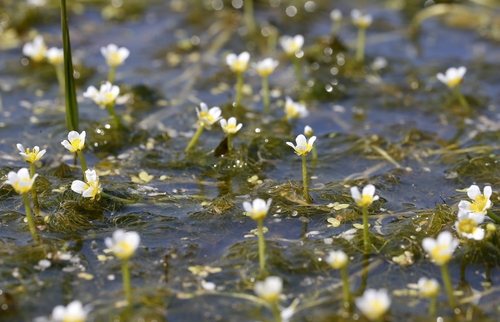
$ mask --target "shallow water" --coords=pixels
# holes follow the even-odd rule
[[[431,18],[423,23],[415,40],[410,37],[408,26],[420,8],[409,1],[335,2],[345,15],[357,6],[374,15],[374,24],[367,31],[366,68],[353,64],[356,30],[345,16],[339,38],[349,50],[323,50],[321,40],[330,30],[329,10],[334,9],[329,1],[316,1],[315,12],[307,12],[304,1],[283,1],[276,8],[263,1],[256,3],[257,22],[276,26],[282,35],[300,33],[305,36],[305,56],[301,61],[307,86],[298,86],[292,66],[279,48],[266,49],[264,36],[254,39],[238,34],[240,12],[226,0],[222,10],[214,10],[211,2],[152,1],[123,3],[122,8],[109,9],[109,3],[83,1],[70,6],[70,30],[77,80],[81,125],[89,137],[85,154],[89,167],[98,169],[106,192],[139,201],[131,206],[103,199],[97,204],[81,200],[69,190],[71,182],[81,177],[79,166],[61,175],[61,161],[72,167],[73,159],[60,144],[67,134],[55,72],[48,63],[23,65],[22,44],[31,39],[26,31],[33,29],[43,34],[49,46],[61,46],[57,3],[49,1],[49,7],[35,9],[35,19],[24,25],[18,19],[27,8],[15,1],[7,1],[3,13],[12,18],[3,25],[3,38],[10,27],[22,31],[16,45],[0,47],[1,94],[0,147],[0,176],[25,165],[14,145],[39,146],[48,150],[39,167],[42,210],[49,220],[40,219],[42,245],[34,245],[24,220],[22,198],[5,185],[0,188],[0,321],[27,321],[50,314],[53,307],[77,299],[94,307],[88,319],[96,321],[241,321],[273,320],[271,312],[233,294],[253,294],[253,283],[260,278],[256,238],[247,236],[257,223],[244,215],[241,203],[257,197],[274,200],[266,221],[267,271],[285,280],[282,305],[287,306],[297,297],[301,300],[293,321],[328,321],[342,318],[340,275],[322,262],[331,249],[342,249],[350,255],[351,290],[362,288],[362,265],[370,264],[366,287],[389,289],[393,302],[386,321],[426,321],[432,318],[426,313],[428,300],[401,293],[422,276],[440,278],[440,269],[431,263],[421,248],[421,239],[452,228],[459,200],[467,198],[462,190],[474,184],[493,186],[493,204],[497,203],[499,118],[497,65],[500,50],[483,29],[465,27],[466,18],[455,16],[455,20]],[[271,55],[281,61],[269,84],[278,94],[272,101],[272,115],[261,117],[260,78],[250,71],[244,75],[253,92],[242,100],[247,110],[236,116],[245,126],[233,139],[238,153],[232,159],[212,155],[224,134],[218,127],[204,132],[192,156],[183,154],[196,121],[195,107],[202,101],[223,108],[223,115],[229,118],[235,78],[225,64],[225,54],[249,50],[254,62]],[[465,280],[460,281],[460,266],[477,245],[463,242],[450,264],[453,285],[463,293],[462,315],[452,315],[443,290],[438,299],[438,315],[450,320],[494,320],[498,313],[499,255],[496,248],[467,265]],[[128,100],[116,109],[126,120],[130,131],[124,136],[106,128],[108,114],[81,95],[90,84],[96,86],[107,77],[107,67],[98,49],[112,42],[130,49],[132,55],[117,69],[116,82]],[[123,307],[120,261],[108,255],[103,262],[104,242],[117,228],[136,231],[141,235],[141,247],[131,260],[134,303],[132,312]],[[381,200],[370,209],[374,248],[372,255],[364,262],[362,252],[362,230],[350,242],[338,236],[362,222],[348,188],[373,183]],[[302,132],[306,124],[315,129],[319,159],[309,163],[313,207],[301,203],[301,161],[285,143]],[[435,74],[462,65],[468,69],[461,87],[474,112],[465,117],[452,92],[436,80]],[[311,112],[308,117],[286,124],[281,103],[286,95],[303,100]],[[407,250],[415,253],[413,265],[400,266],[392,259]],[[388,60],[388,66],[376,72],[369,66],[378,55]],[[338,228],[328,227],[328,218],[340,215],[346,219]],[[202,279],[217,284],[216,294],[202,291]],[[195,274],[189,269],[199,265],[222,270]],[[134,179],[142,170],[155,177],[148,183]],[[124,19],[102,19],[105,12],[125,13]],[[327,205],[336,202],[350,204],[346,210],[335,210]],[[472,292],[483,295],[477,304],[469,304]],[[299,13],[289,18],[285,12],[293,4]],[[51,266],[45,269],[38,267],[41,259],[50,259]],[[57,253],[69,253],[71,259],[57,259]],[[498,246],[498,231],[490,244]],[[358,320],[358,312],[343,318]],[[498,16],[498,8],[489,9],[492,16]],[[256,174],[262,182],[247,181]],[[485,8],[466,4],[480,12]],[[487,278],[485,262],[491,269]]]

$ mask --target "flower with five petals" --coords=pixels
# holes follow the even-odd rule
[[[314,142],[315,142],[316,138],[316,136],[312,136],[308,141],[306,138],[303,134],[301,134],[296,137],[296,146],[291,142],[286,142],[286,144],[292,147],[295,151],[297,155],[306,155],[312,150]]]

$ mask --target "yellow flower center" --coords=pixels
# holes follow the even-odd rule
[[[26,162],[28,163],[32,163],[36,161],[37,161],[37,155],[39,151],[37,150],[39,149],[33,149],[33,151],[32,152],[30,148],[27,148],[25,152],[28,156],[29,157],[25,158]]]
[[[213,116],[207,112],[206,111],[202,111],[199,113],[199,117],[201,121],[201,122],[205,123],[208,122],[208,124],[212,124],[215,121]]]
[[[122,241],[117,243],[116,243],[114,247],[113,246],[115,256],[121,259],[126,259],[132,256],[134,252],[134,250],[129,243],[125,242],[126,241]]]
[[[267,210],[263,210],[259,211],[252,211],[249,215],[252,219],[257,220],[265,218],[267,214]]]
[[[74,139],[71,143],[72,147],[77,151],[81,150],[80,146],[82,141],[79,139]]]
[[[450,260],[452,255],[450,252],[446,252],[449,246],[444,244],[442,245],[437,245],[430,253],[431,257],[435,260],[438,265],[440,265],[444,264]]]
[[[373,196],[366,194],[362,194],[361,199],[361,200],[356,201],[356,204],[361,207],[363,207],[371,205],[373,202]]]
[[[386,308],[386,306],[382,301],[378,300],[373,300],[370,304],[371,307],[370,314],[369,314],[371,318],[378,318],[385,312]]]
[[[121,60],[122,60],[120,55],[119,54],[115,52],[116,53],[109,53],[107,59],[108,64],[111,66],[117,66],[121,64]]]
[[[447,85],[452,88],[456,86],[461,82],[462,78],[456,77],[451,79],[450,78],[447,82]]]
[[[477,223],[472,219],[471,218],[467,218],[460,221],[457,228],[461,233],[472,234],[473,234],[477,227]]]
[[[233,67],[234,71],[238,72],[242,72],[246,70],[247,68],[247,62],[240,61],[236,61],[235,63],[234,61]]]
[[[470,210],[475,213],[480,213],[484,212],[485,209],[487,204],[488,198],[481,194],[482,195],[477,196],[470,206]]]
[[[31,179],[32,178],[26,177],[15,182],[13,186],[15,191],[19,193],[20,194],[26,193],[30,191],[32,186]]]
[[[66,314],[63,318],[62,321],[63,322],[85,322],[85,319],[83,318],[77,317],[76,319],[74,316]]]

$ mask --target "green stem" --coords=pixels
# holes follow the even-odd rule
[[[39,216],[40,207],[38,199],[36,183],[36,178],[32,186],[31,191],[33,203],[33,208],[35,215],[35,216]],[[36,172],[35,164],[34,163],[30,163],[30,177],[32,178],[35,176]]]
[[[267,76],[263,76],[262,79],[263,96],[264,108],[264,112],[265,114],[269,114],[270,110],[270,95],[269,91],[268,78]]]
[[[358,30],[357,47],[356,56],[356,60],[359,62],[363,62],[364,60],[365,41],[366,29],[367,28],[360,27]]]
[[[370,253],[370,245],[369,226],[368,212],[368,208],[367,206],[363,206],[362,208],[363,218],[363,225],[364,243],[365,253],[368,254]]]
[[[332,23],[331,34],[332,38],[335,38],[337,35],[340,28],[340,22],[336,22],[338,21]]]
[[[302,164],[303,184],[303,196],[304,200],[308,203],[310,203],[312,202],[308,191],[308,185],[307,166],[307,159],[306,161],[307,154],[303,154],[302,157]]]
[[[64,93],[64,88],[65,84],[64,77],[64,68],[63,64],[58,64],[54,65],[58,82],[59,84],[59,92],[62,96]]]
[[[191,140],[188,145],[185,149],[185,153],[189,152],[189,151],[196,143],[201,135],[202,131],[203,133],[204,126],[201,124],[200,124],[195,134]]]
[[[22,193],[25,207],[26,216],[31,234],[34,241],[38,243],[39,239],[34,220],[32,215],[31,208],[29,200],[28,195],[27,193]]]
[[[349,278],[347,268],[347,266],[343,266],[341,269],[341,275],[343,283],[343,289],[344,303],[349,303],[349,307],[350,305],[350,295]]]
[[[491,210],[487,210],[487,215],[496,222],[499,223],[500,223],[500,217],[492,212]]]
[[[243,1],[244,7],[244,17],[247,28],[250,35],[254,34],[256,29],[254,18],[253,7],[253,0],[245,0]]]
[[[434,316],[436,312],[437,300],[436,295],[432,295],[434,296],[430,296],[429,311],[429,315]]]
[[[115,75],[116,66],[110,66],[110,68],[108,76],[108,81],[112,84],[114,83]]]
[[[303,79],[301,69],[299,58],[294,54],[292,54],[292,58],[297,79],[301,84],[303,83]]]
[[[276,301],[272,303],[272,311],[276,322],[282,322],[281,316],[281,312],[277,301]]]
[[[314,145],[312,149],[312,160],[315,161],[317,160],[318,156],[316,146]]]
[[[86,175],[86,171],[88,170],[87,165],[83,152],[81,150],[77,151],[77,153],[78,156],[80,161],[83,174],[84,181],[87,182]]]
[[[130,272],[128,264],[128,259],[123,259],[122,262],[122,269],[123,281],[125,296],[129,306],[132,304],[132,296],[131,285]]]
[[[237,72],[237,87],[236,102],[235,100],[236,106],[239,106],[241,103],[243,88],[243,72]]]
[[[257,220],[258,228],[258,239],[259,259],[260,267],[261,271],[265,271],[265,241],[263,227],[263,218]]]
[[[232,151],[232,138],[233,134],[229,133],[227,135],[227,141],[228,151],[228,155],[231,155]]]
[[[107,194],[108,193],[102,192],[99,194],[103,197],[109,198],[112,199],[119,201],[123,203],[130,204],[135,204],[136,202],[137,201],[122,198]]]
[[[120,118],[116,113],[115,109],[114,108],[114,103],[112,104],[105,105],[106,109],[111,116],[113,120],[114,124],[116,128],[120,128],[124,126],[123,125]]]
[[[466,113],[470,114],[471,110],[469,105],[467,101],[463,95],[458,84],[455,87],[455,91],[458,99],[460,103],[465,110]]]
[[[449,301],[450,306],[454,309],[458,306],[453,293],[453,288],[447,264],[446,263],[440,266],[443,280],[443,283],[445,287]]]

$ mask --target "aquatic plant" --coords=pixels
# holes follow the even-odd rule
[[[84,97],[92,99],[101,109],[107,108],[106,109],[112,118],[116,128],[122,128],[123,124],[120,118],[117,114],[114,108],[116,100],[120,92],[119,86],[113,85],[108,81],[104,82],[106,83],[101,84],[99,91],[93,86],[89,86],[83,94]]]
[[[337,36],[340,29],[340,27],[343,16],[342,12],[338,9],[335,9],[330,12],[330,18],[332,21],[331,35],[333,38]]]
[[[257,198],[252,203],[248,202],[243,202],[243,207],[247,214],[250,218],[257,221],[258,227],[257,229],[258,233],[258,239],[259,259],[260,269],[263,270],[265,269],[265,243],[263,222],[266,217],[270,207],[272,199],[268,199],[267,202],[263,199]]]
[[[84,322],[87,320],[87,316],[91,309],[91,306],[83,306],[81,302],[77,300],[73,300],[75,301],[70,302],[67,306],[59,305],[55,307],[52,312],[52,321],[59,322]]]
[[[99,194],[103,191],[102,190],[101,184],[98,176],[94,170],[87,169],[85,172],[85,182],[78,180],[73,181],[71,185],[71,190],[77,193],[82,195],[82,197],[87,198],[95,199],[96,197],[99,198]]]
[[[221,126],[223,130],[227,135],[228,154],[231,154],[232,148],[232,136],[241,129],[243,125],[242,123],[236,124],[237,122],[235,117],[230,117],[227,121],[223,117],[220,121]]]
[[[363,225],[364,243],[365,253],[369,253],[371,245],[370,244],[369,226],[368,211],[368,207],[375,201],[379,199],[379,195],[375,195],[375,185],[369,184],[363,188],[362,193],[360,193],[358,187],[351,187],[351,195],[358,207],[362,208],[363,218]]]
[[[308,203],[312,202],[308,189],[307,161],[306,158],[308,153],[312,150],[314,142],[315,142],[317,137],[313,136],[307,140],[304,135],[301,134],[296,137],[296,146],[291,142],[286,142],[286,144],[293,148],[298,156],[302,156],[302,166],[303,188],[303,196],[304,200]]]
[[[342,285],[343,291],[344,303],[348,303],[346,307],[350,305],[351,300],[350,298],[350,294],[349,277],[347,269],[348,259],[347,254],[341,250],[336,251],[331,251],[328,255],[325,260],[332,268],[336,269],[340,269],[343,284]]]
[[[276,321],[281,321],[281,315],[279,307],[279,298],[280,298],[283,286],[283,281],[280,277],[274,276],[269,276],[263,281],[259,281],[255,282],[254,287],[254,291],[258,297],[264,300],[270,304],[272,308],[273,314],[275,315]]]
[[[119,47],[114,44],[110,44],[105,47],[101,47],[100,51],[104,58],[105,58],[106,62],[110,68],[108,76],[108,83],[114,83],[115,73],[116,67],[123,64],[125,60],[130,56],[130,52],[127,48],[123,47]]]
[[[77,154],[81,165],[84,178],[85,178],[85,174],[87,170],[87,164],[84,155],[82,151],[85,146],[86,131],[79,133],[75,131],[70,131],[68,134],[68,139],[61,142],[62,145],[70,152]]]
[[[351,16],[353,24],[358,28],[358,32],[356,52],[356,61],[360,62],[364,61],[366,30],[372,23],[373,19],[371,15],[367,14],[362,14],[360,10],[354,8],[351,12]]]
[[[34,61],[35,62],[40,62],[44,60],[47,49],[44,39],[42,35],[37,35],[32,42],[29,42],[24,45],[22,50],[24,55],[28,57]]]
[[[191,148],[195,145],[202,133],[205,128],[210,130],[213,124],[221,119],[221,111],[219,107],[213,107],[209,109],[205,103],[201,102],[200,105],[200,109],[196,108],[198,119],[198,128],[196,132],[186,148],[185,149],[185,153],[189,152]]]
[[[302,73],[299,58],[303,56],[302,48],[304,44],[304,37],[300,34],[293,37],[289,36],[284,36],[280,37],[280,43],[284,51],[292,60],[294,67],[297,79],[301,84],[303,81]]]
[[[436,75],[437,79],[448,86],[449,88],[454,90],[460,103],[467,113],[470,113],[471,111],[470,107],[467,101],[461,92],[459,84],[460,84],[466,72],[466,67],[462,66],[458,68],[452,67],[446,70],[445,74],[439,73]]]
[[[436,311],[437,297],[440,291],[440,285],[436,279],[429,279],[425,277],[421,277],[418,281],[417,286],[420,297],[426,298],[430,298],[429,311],[429,315],[434,315]]]
[[[35,177],[36,169],[35,162],[40,160],[46,152],[46,149],[40,150],[38,146],[36,146],[32,149],[28,148],[25,149],[21,143],[16,145],[20,152],[19,154],[24,157],[25,161],[30,165],[30,174],[31,178]],[[34,206],[34,212],[37,217],[39,215],[40,207],[37,194],[36,181],[33,181],[31,192],[32,197]]]
[[[268,114],[270,106],[269,89],[268,79],[269,75],[273,73],[275,69],[279,64],[279,62],[271,58],[267,58],[263,60],[256,63],[252,63],[252,66],[262,78],[263,102],[264,100],[264,113]]]
[[[243,72],[247,70],[249,65],[250,55],[249,53],[245,51],[237,55],[233,53],[226,55],[226,62],[230,69],[237,74],[237,84],[236,86],[237,90],[235,102],[235,106],[239,106],[241,103],[243,88]]]
[[[285,119],[288,120],[307,117],[309,114],[309,112],[305,106],[297,102],[293,101],[290,97],[286,97],[285,106]]]
[[[378,320],[388,311],[391,304],[391,300],[386,289],[381,289],[377,290],[373,289],[366,289],[363,295],[355,300],[356,306],[368,319],[373,321]]]

